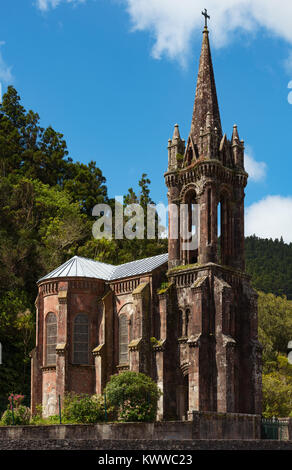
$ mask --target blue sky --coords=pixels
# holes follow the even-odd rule
[[[203,21],[201,9],[207,7],[211,16],[210,36],[221,117],[224,131],[230,138],[234,122],[238,125],[240,136],[246,142],[247,166],[250,176],[246,197],[246,232],[274,238],[283,235],[286,242],[292,242],[292,106],[288,100],[292,77],[292,2],[284,0],[160,0],[12,0],[2,3],[0,19],[0,81],[4,92],[8,84],[13,84],[21,96],[23,105],[39,113],[42,126],[50,125],[64,134],[71,158],[84,162],[95,160],[106,178],[110,196],[125,194],[130,186],[137,188],[137,182],[144,171],[151,180],[151,194],[155,202],[166,202],[166,190],[163,177],[167,164],[167,141],[172,136],[174,123],[179,122],[182,137],[187,139],[190,127],[201,42]]]

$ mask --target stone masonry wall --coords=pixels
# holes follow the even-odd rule
[[[41,426],[14,426],[0,427],[0,440],[10,440],[14,439],[19,440],[46,440],[50,439],[55,440],[63,439],[71,441],[72,440],[135,440],[135,439],[152,441],[159,440],[167,441],[172,440],[223,439],[251,440],[256,439],[260,439],[260,416],[246,415],[212,413],[194,412],[192,421],[182,421],[143,423],[116,423],[89,425],[63,425]]]

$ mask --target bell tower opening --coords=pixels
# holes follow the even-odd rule
[[[194,189],[190,189],[184,196],[183,206],[182,229],[182,243],[181,258],[184,265],[194,264],[198,262],[198,245],[199,223],[199,207],[197,203],[197,198],[196,193]]]
[[[228,266],[231,261],[231,247],[232,225],[230,205],[229,197],[226,192],[222,192],[219,200],[218,207],[218,212],[217,216],[218,224],[218,263],[222,265]]]

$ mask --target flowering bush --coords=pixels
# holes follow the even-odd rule
[[[29,424],[30,420],[30,410],[28,407],[21,405],[21,404],[25,396],[18,394],[11,394],[8,398],[9,403],[6,410],[3,414],[1,418],[0,425],[25,425]]]
[[[27,406],[20,405],[12,411],[12,409],[8,408],[3,414],[1,420],[1,425],[28,425],[30,422],[30,410]],[[13,413],[14,415],[14,424],[13,421]]]
[[[16,394],[10,394],[10,396],[8,398],[10,406],[9,407],[12,411],[12,404],[13,402],[13,407],[16,408],[21,405],[22,402],[24,398],[24,395]]]
[[[119,420],[128,422],[132,421],[148,422],[155,421],[156,417],[158,400],[162,393],[153,380],[148,376],[144,374],[131,371],[127,371],[120,374],[112,376],[106,387],[105,391],[108,401],[117,411]]]

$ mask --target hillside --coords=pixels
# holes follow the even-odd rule
[[[286,244],[281,240],[263,239],[253,236],[246,238],[245,242],[246,264],[246,270],[252,277],[252,284],[255,289],[268,293],[272,293],[276,295],[285,295],[290,300],[292,300],[292,243]]]

